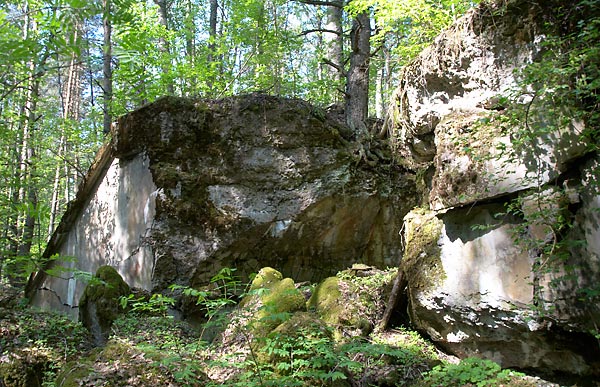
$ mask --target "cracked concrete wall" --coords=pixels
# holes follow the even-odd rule
[[[129,160],[114,159],[93,195],[66,236],[65,240],[57,252],[60,265],[65,268],[59,272],[54,268],[55,276],[47,276],[32,300],[33,305],[65,312],[75,319],[78,313],[77,309],[79,299],[86,285],[72,270],[76,268],[79,272],[95,273],[98,267],[108,265],[115,267],[129,285],[150,290],[154,261],[154,257],[151,246],[146,243],[155,217],[155,202],[158,191],[152,180],[148,158],[141,154]]]

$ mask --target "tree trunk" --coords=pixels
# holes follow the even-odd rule
[[[197,91],[197,79],[195,75],[196,57],[195,39],[196,29],[194,18],[196,12],[192,0],[187,0],[186,5],[184,24],[185,47],[186,63],[189,68],[192,69],[191,75],[184,80],[186,86],[183,94],[187,96],[194,95]]]
[[[209,46],[208,44],[209,52],[209,61],[211,62],[216,59],[216,50],[217,28],[217,24],[218,0],[210,0],[210,6],[209,29]]]
[[[111,16],[111,0],[103,0],[103,70],[103,84],[102,82],[104,96],[103,107],[103,133],[106,135],[110,133],[112,120],[111,113],[112,97],[113,93],[112,82],[112,68],[111,64],[112,58],[112,26],[110,18]]]
[[[61,195],[60,196],[62,177],[61,172],[64,168],[65,172],[64,177],[68,192],[69,167],[65,159],[68,152],[66,124],[68,126],[70,120],[75,121],[79,121],[79,107],[81,99],[81,94],[80,90],[81,84],[82,68],[79,63],[79,59],[76,53],[72,53],[69,64],[66,84],[62,85],[60,81],[60,72],[58,77],[62,103],[63,124],[57,152],[57,162],[55,167],[52,194],[50,206],[50,215],[48,229],[48,236],[52,235],[61,206]],[[75,31],[75,40],[79,41],[79,31],[80,25],[78,24]],[[68,195],[65,195],[62,199],[68,201]]]
[[[388,328],[389,324],[392,314],[398,305],[400,299],[402,295],[402,292],[405,288],[409,284],[400,264],[397,275],[394,281],[393,287],[388,300],[384,314],[381,321],[379,325],[379,330],[382,331],[386,330]]]
[[[170,78],[171,74],[171,69],[170,46],[166,38],[161,35],[159,39],[159,44],[158,48],[162,55],[162,62],[163,60],[162,70],[167,80],[166,88],[169,95],[174,95],[174,89],[173,82]],[[169,31],[168,22],[168,17],[167,0],[153,0],[159,6],[158,18],[159,24],[164,27],[165,31]]]
[[[327,6],[327,23],[324,30],[335,31],[337,33],[325,32],[324,34],[327,50],[327,58],[334,64],[327,66],[328,79],[332,81],[335,84],[340,86],[343,85],[345,75],[343,71],[344,66],[343,47],[343,35],[342,20],[343,12],[342,8],[335,6]],[[337,93],[334,102],[342,102],[337,98],[341,94]]]
[[[12,285],[22,287],[25,283],[25,260],[30,254],[36,222],[34,213],[38,203],[33,178],[33,159],[35,155],[33,144],[33,131],[36,118],[37,103],[39,95],[40,81],[37,72],[38,66],[44,63],[47,57],[39,58],[43,63],[37,64],[38,58],[32,58],[28,64],[28,71],[31,79],[27,87],[25,99],[21,109],[21,135],[19,147],[19,155],[17,177],[18,190],[15,190],[14,203],[19,208],[13,229],[12,263],[8,266],[7,277]],[[29,5],[27,0],[24,3],[24,13],[26,17],[23,28],[23,35],[26,40],[31,33],[37,32],[37,24],[34,19],[29,17]]]
[[[218,76],[218,72],[216,68],[217,58],[217,43],[216,45],[217,37],[217,24],[218,0],[210,0],[209,32],[208,57],[208,63],[210,67],[209,80],[208,85],[211,94],[215,94],[215,90],[213,90],[216,79]]]
[[[349,126],[355,133],[357,139],[362,139],[368,137],[368,132],[366,126],[366,121],[368,114],[369,78],[370,50],[370,42],[371,32],[370,19],[368,13],[363,12],[354,19],[350,35],[351,51],[350,66],[347,74],[346,87],[346,100],[345,109],[346,121]]]
[[[377,68],[375,98],[375,103],[376,117],[380,119],[383,117],[384,107],[383,102],[384,98],[383,94],[384,92],[383,87],[384,89],[384,68],[382,67],[378,69]]]

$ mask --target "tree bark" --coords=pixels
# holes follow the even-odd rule
[[[327,23],[325,29],[331,31],[324,34],[327,50],[327,59],[332,62],[326,66],[327,68],[328,78],[338,86],[343,85],[345,74],[343,70],[344,66],[343,47],[342,8],[335,6],[327,6]],[[336,94],[335,102],[342,102],[338,99],[339,94]]]
[[[194,19],[196,12],[192,0],[186,0],[186,7],[184,23],[185,51],[187,66],[192,69],[195,69],[196,63],[196,53],[195,42],[196,28]],[[192,71],[192,75],[188,76],[184,81],[186,85],[183,94],[187,96],[193,95],[196,93],[197,79],[195,75],[194,76],[195,71]]]
[[[218,0],[210,0],[209,32],[208,57],[208,63],[211,70],[209,74],[210,78],[208,84],[211,94],[215,94],[215,90],[213,90],[216,80],[218,72],[216,71],[217,53],[217,47],[216,43],[217,39],[217,24]]]
[[[388,328],[389,324],[392,314],[398,305],[402,292],[407,286],[408,282],[401,267],[398,269],[398,273],[394,281],[394,284],[387,303],[386,308],[381,321],[379,325],[379,330],[382,331],[386,330]]]
[[[355,133],[357,139],[367,138],[368,134],[366,126],[366,121],[368,114],[369,78],[370,52],[370,41],[371,33],[370,18],[367,12],[362,12],[354,20],[350,35],[351,51],[350,66],[347,74],[346,85],[346,94],[345,115],[346,121],[349,126]]]
[[[112,120],[111,110],[113,90],[112,83],[112,67],[111,63],[112,59],[112,26],[110,18],[111,16],[111,0],[103,0],[103,71],[103,82],[102,82],[104,101],[103,102],[103,133],[106,135],[110,133]]]
[[[161,35],[159,39],[159,43],[158,47],[163,56],[162,61],[163,59],[162,69],[163,73],[166,77],[167,81],[166,88],[169,95],[174,95],[174,90],[173,81],[170,79],[171,71],[170,46],[169,43],[165,37]],[[153,0],[159,6],[158,18],[159,24],[164,27],[165,31],[169,31],[168,21],[168,17],[167,0]]]
[[[8,266],[7,277],[10,283],[15,286],[22,287],[25,283],[25,260],[30,254],[36,223],[34,213],[38,203],[33,179],[34,169],[33,171],[35,151],[33,144],[33,131],[36,118],[37,104],[39,96],[40,78],[37,73],[38,67],[46,61],[47,55],[43,54],[41,58],[32,58],[28,64],[28,69],[30,80],[27,86],[25,99],[20,112],[21,120],[21,136],[19,146],[19,156],[16,182],[19,190],[15,190],[14,203],[19,209],[13,228],[12,263]],[[29,17],[29,3],[25,0],[23,8],[26,18],[23,27],[23,36],[26,40],[29,35],[37,31],[37,24],[35,19]]]
[[[210,0],[210,5],[209,28],[209,46],[208,44],[209,52],[209,61],[211,62],[216,59],[216,50],[217,28],[217,24],[218,0]]]

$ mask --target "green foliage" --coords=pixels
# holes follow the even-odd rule
[[[312,312],[287,313],[286,319],[281,318],[277,327],[263,336],[253,336],[252,328],[237,319],[252,308],[249,303],[227,314],[228,321],[243,328],[223,331],[221,338],[209,344],[203,341],[198,328],[165,315],[161,298],[148,296],[146,305],[140,300],[128,298],[130,312],[119,316],[112,325],[110,338],[106,346],[82,355],[90,346],[90,337],[80,324],[71,322],[64,317],[41,313],[28,309],[0,322],[0,346],[5,349],[5,354],[25,345],[44,352],[43,359],[52,359],[44,380],[44,386],[62,385],[66,387],[81,385],[147,386],[162,385],[185,386],[315,386],[392,385],[455,386],[491,386],[501,384],[530,387],[520,379],[520,374],[501,369],[493,362],[469,358],[458,365],[447,365],[436,367],[428,373],[432,366],[439,363],[435,349],[415,332],[404,329],[383,332],[340,342],[334,338],[333,329]],[[392,275],[387,272],[377,273],[370,280],[366,277],[355,278],[347,272],[339,275],[347,281],[357,281],[363,286],[384,286]],[[233,270],[225,270],[213,278],[222,285],[232,282],[239,287],[239,280],[232,278]],[[269,289],[259,288],[257,297],[268,295]],[[12,363],[17,371],[24,369],[22,364]],[[219,296],[212,294],[204,297],[213,301]],[[134,311],[133,306],[138,301],[141,309]],[[269,283],[276,286],[282,279]],[[419,382],[424,372],[426,378]],[[226,292],[221,297],[227,299]]]
[[[27,383],[39,382],[48,387],[53,386],[52,382],[58,370],[67,362],[91,348],[91,338],[87,330],[79,323],[73,322],[63,315],[25,308],[21,309],[5,310],[0,307],[0,363],[0,385],[3,381],[7,385],[28,385]]]
[[[123,309],[130,309],[132,312],[149,315],[159,315],[166,316],[169,308],[175,306],[175,299],[171,297],[168,297],[158,293],[154,294],[148,299],[144,297],[136,297],[132,294],[120,297],[118,302]]]
[[[221,385],[233,386],[347,386],[379,380],[383,371],[387,373],[387,382],[400,385],[414,377],[418,377],[423,367],[427,368],[426,359],[421,348],[404,347],[402,343],[391,344],[380,342],[372,342],[361,339],[352,340],[341,345],[334,339],[332,329],[326,326],[308,313],[298,313],[260,341],[257,354],[245,362],[239,364],[243,371],[235,378]]]
[[[498,364],[488,360],[471,357],[462,360],[459,364],[448,364],[436,366],[426,374],[422,383],[425,386],[443,386],[452,387],[475,386],[480,387],[501,385],[505,383],[510,383],[509,385],[519,385],[511,383],[512,379],[524,376],[524,374],[509,370],[502,370]]]
[[[68,359],[80,351],[86,349],[89,344],[89,333],[80,323],[74,322],[63,315],[31,309],[23,309],[4,317],[2,323],[2,333],[0,337],[0,347],[4,354],[14,351],[16,348],[29,345],[43,348],[52,352],[52,357],[56,359]]]
[[[196,359],[197,353],[205,347],[205,343],[201,341],[197,330],[182,321],[178,321],[161,313],[157,315],[156,310],[148,310],[146,305],[142,310],[136,311],[121,316],[112,325],[112,340],[127,340],[133,351],[145,354],[151,361],[149,365],[140,364],[147,370],[144,372],[158,373],[181,386],[195,386],[205,378],[204,371],[206,367],[204,363]],[[134,369],[128,372],[136,373],[141,371]]]
[[[331,385],[334,381],[347,379],[346,375],[342,372],[340,367],[348,363],[347,358],[335,350],[331,335],[323,326],[315,325],[299,326],[297,331],[276,330],[266,337],[260,351],[267,356],[268,362],[261,367],[262,378],[266,385],[309,385],[318,386]]]

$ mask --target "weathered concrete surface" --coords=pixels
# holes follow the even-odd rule
[[[499,97],[517,89],[516,70],[542,57],[544,39],[552,26],[547,21],[556,19],[556,2],[510,0],[482,4],[437,38],[434,44],[405,69],[387,125],[400,162],[416,174],[422,205],[432,211],[418,210],[410,213],[405,220],[406,244],[403,267],[408,280],[409,312],[413,324],[442,346],[460,356],[484,356],[509,367],[532,368],[544,371],[589,374],[596,372],[600,350],[590,332],[596,332],[600,315],[597,292],[600,279],[600,248],[597,156],[588,152],[580,136],[585,124],[569,117],[568,108],[562,107],[560,118],[545,116],[542,102],[524,93],[516,103],[528,116],[519,124],[545,128],[533,142],[520,145],[514,129],[520,122],[510,119],[510,112]]]
[[[501,96],[514,96],[523,107],[530,105],[531,111],[544,110],[543,101],[532,100],[532,94],[526,92],[516,97],[518,70],[527,64],[540,59],[545,49],[543,43],[549,30],[547,22],[556,16],[557,5],[552,2],[532,2],[513,0],[507,2],[489,2],[476,7],[435,39],[434,43],[405,68],[401,76],[401,86],[397,89],[386,125],[397,150],[398,160],[407,167],[425,176],[430,189],[427,198],[433,209],[448,208],[548,183],[565,171],[571,160],[584,154],[586,145],[579,139],[584,124],[576,120],[566,123],[557,123],[557,128],[542,135],[534,146],[519,147],[513,146],[507,122],[489,122],[490,113],[504,109]],[[528,120],[545,120],[532,113]]]
[[[551,133],[539,137],[533,146],[513,147],[511,140],[511,131],[502,128],[501,119],[490,120],[489,113],[479,109],[454,111],[445,116],[435,129],[435,145],[436,153],[432,161],[433,174],[428,200],[432,209],[440,210],[497,197],[550,183],[566,172],[573,161],[584,154],[586,148],[584,142],[579,139],[583,124],[575,122]]]
[[[42,283],[37,284],[37,290],[31,296],[34,304],[50,309],[59,308],[67,312],[75,318],[78,314],[76,307],[86,285],[77,272],[95,273],[100,266],[109,265],[116,268],[130,286],[144,288],[150,291],[154,262],[151,246],[146,241],[154,220],[157,189],[154,184],[148,167],[150,162],[146,156],[139,155],[130,160],[108,158],[111,149],[105,148],[101,156],[109,166],[89,198],[79,197],[79,201],[73,203],[71,209],[77,211],[78,215],[71,225],[67,216],[62,222],[49,245],[47,255],[51,256],[57,254],[63,269],[58,272],[59,278],[49,277]]]
[[[505,367],[529,368],[583,374],[594,372],[593,363],[598,353],[593,346],[586,346],[589,336],[570,333],[561,322],[540,318],[538,311],[529,307],[534,301],[534,275],[532,271],[533,259],[512,240],[519,222],[516,218],[497,219],[492,216],[502,208],[496,204],[463,209],[441,215],[421,210],[410,212],[406,218],[407,246],[404,269],[408,275],[410,304],[409,311],[412,323],[425,332],[439,345],[461,357],[482,356],[500,363]],[[480,230],[479,225],[490,225]]]
[[[322,279],[359,261],[382,268],[397,264],[402,253],[398,236],[402,218],[415,204],[414,179],[405,178],[394,165],[380,165],[377,170],[363,168],[352,155],[357,146],[344,137],[347,128],[324,112],[303,102],[260,95],[251,95],[216,101],[195,101],[173,98],[165,98],[121,118],[115,131],[104,173],[97,173],[97,182],[89,182],[60,231],[62,237],[50,245],[47,255],[58,253],[78,258],[68,267],[93,272],[99,265],[115,266],[130,285],[160,292],[172,284],[201,286],[223,267],[235,267],[242,276],[268,265],[299,281]],[[83,287],[73,279],[68,281],[39,273],[29,284],[34,304],[57,308],[74,308]]]

